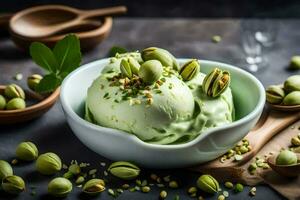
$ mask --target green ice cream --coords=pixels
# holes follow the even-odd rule
[[[198,136],[203,131],[209,128],[220,126],[232,122],[234,118],[234,109],[232,95],[230,88],[226,89],[226,91],[217,98],[208,97],[202,90],[201,84],[205,76],[203,73],[199,73],[191,80],[187,82],[182,81],[177,71],[170,67],[164,67],[164,72],[159,81],[151,85],[144,85],[137,88],[134,86],[139,84],[140,78],[136,77],[131,80],[120,75],[120,60],[123,58],[112,58],[99,76],[88,89],[86,103],[86,120],[104,127],[108,127],[121,130],[134,135],[146,142],[158,144],[175,144],[188,142]],[[137,59],[140,63],[141,61],[138,53],[136,53]]]

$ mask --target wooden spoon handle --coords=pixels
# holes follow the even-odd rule
[[[126,6],[115,6],[117,7],[112,7],[96,9],[92,10],[81,11],[80,13],[80,17],[83,19],[85,19],[95,17],[108,16],[110,15],[123,14],[127,12],[127,10]]]

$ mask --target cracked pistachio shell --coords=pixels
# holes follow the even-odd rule
[[[84,184],[83,188],[83,192],[90,195],[96,195],[104,191],[105,189],[105,182],[101,179],[92,179],[88,181]]]
[[[266,90],[266,99],[269,103],[274,104],[280,104],[282,101],[285,95],[285,92],[281,86],[277,85],[273,85],[269,86]]]
[[[297,155],[293,152],[288,150],[284,150],[282,151],[277,155],[276,160],[276,165],[290,165],[297,164]]]
[[[198,188],[205,192],[213,194],[217,192],[218,192],[219,188],[219,184],[216,179],[209,175],[203,175],[198,178],[197,183]]]
[[[7,86],[6,87],[4,91],[5,96],[9,98],[20,98],[25,99],[25,94],[22,88],[19,86],[15,84],[11,84]]]
[[[38,156],[38,150],[35,144],[31,142],[23,142],[19,144],[16,150],[16,155],[18,159],[26,161],[30,161],[35,160]]]
[[[300,91],[294,91],[285,96],[282,103],[283,103],[283,105],[289,106],[296,105],[300,105]]]
[[[140,172],[140,168],[137,166],[131,163],[123,161],[119,161],[113,163],[109,166],[108,171],[115,176],[122,179],[127,180],[131,180],[139,176]]]
[[[48,193],[53,196],[58,197],[66,197],[72,190],[72,183],[67,179],[62,177],[58,177],[50,181],[48,185]]]
[[[179,65],[175,57],[168,51],[167,50],[155,47],[150,47],[145,49],[144,49],[141,54],[144,61],[152,60],[156,60],[160,61],[162,65],[167,67],[168,66],[173,67],[173,69],[178,70],[179,70]]]
[[[208,74],[205,77],[202,84],[202,88],[207,95],[211,97],[217,97],[223,93],[226,90],[230,83],[230,76],[229,72],[225,71],[223,71],[220,69],[218,68],[216,68],[213,70]]]
[[[138,73],[140,66],[139,62],[135,59],[131,57],[129,57],[128,60],[128,62],[130,66],[132,74],[138,75]]]
[[[12,194],[18,194],[24,191],[25,189],[25,184],[24,180],[20,177],[15,175],[5,177],[2,181],[2,189],[6,192]]]
[[[9,110],[23,109],[26,108],[26,104],[24,100],[25,99],[19,98],[14,98],[9,101],[8,102],[6,105],[6,109]]]
[[[0,184],[3,178],[4,179],[5,177],[13,175],[13,170],[10,164],[7,162],[3,160],[0,160]]]
[[[62,166],[61,159],[54,153],[48,152],[50,153],[41,154],[38,158],[36,162],[36,166],[37,170],[38,171],[42,174],[46,175],[50,175],[54,174],[59,171],[61,170]]]
[[[121,74],[125,77],[132,78],[133,74],[129,63],[126,59],[122,59],[121,63],[120,64],[120,68]]]
[[[0,110],[4,110],[6,106],[6,99],[4,98],[5,97],[0,94]]]
[[[288,77],[284,83],[284,89],[288,92],[296,91],[300,91],[300,75],[292,75],[294,76],[290,76],[289,79]]]
[[[299,56],[294,56],[291,58],[289,68],[293,70],[300,69],[300,56],[298,55]]]
[[[199,73],[200,69],[200,65],[197,59],[193,59],[189,61],[184,64],[181,68],[179,72],[179,73],[183,79],[184,81],[188,81],[192,79]]]
[[[138,73],[139,76],[145,83],[150,84],[154,83],[156,81],[161,77],[163,70],[162,64],[157,60],[149,60],[145,62],[141,65],[141,66]]]
[[[27,78],[27,84],[30,89],[34,91],[35,91],[36,86],[38,85],[43,78],[41,75],[37,74],[33,74]]]

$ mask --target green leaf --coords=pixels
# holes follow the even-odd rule
[[[36,89],[36,92],[41,93],[46,93],[54,91],[61,83],[63,81],[60,78],[55,76],[55,74],[48,74],[47,76],[46,74],[40,82],[35,89]]]
[[[69,73],[73,71],[75,69],[80,66],[81,60],[80,42],[76,35],[72,34],[70,34],[58,42],[56,44],[53,50],[53,52],[58,62],[58,70],[60,73],[65,72]]]
[[[30,54],[35,63],[49,72],[56,73],[58,68],[58,64],[57,60],[54,55],[52,51],[45,45],[39,42],[33,42],[30,47]]]
[[[117,54],[116,53],[122,54],[120,53],[125,53],[128,51],[124,48],[119,46],[113,46],[110,50],[108,54],[108,57],[113,57]]]

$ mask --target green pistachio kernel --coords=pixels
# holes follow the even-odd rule
[[[26,104],[24,100],[25,99],[19,98],[14,98],[9,101],[8,102],[6,106],[6,109],[9,110],[23,109],[26,108]]]
[[[35,91],[37,86],[43,78],[41,75],[37,74],[33,74],[27,78],[27,84],[30,89],[34,91]]]
[[[179,73],[183,79],[184,81],[188,81],[192,79],[199,73],[200,69],[200,65],[197,59],[193,59],[189,61],[184,64],[181,68],[179,72]]]
[[[4,110],[6,106],[6,99],[4,98],[5,97],[0,94],[0,110]]]
[[[37,159],[38,155],[38,150],[35,144],[31,142],[23,142],[19,144],[16,150],[16,155],[18,159],[26,161],[31,161]]]
[[[168,67],[168,66],[174,68],[175,70],[179,70],[179,65],[177,61],[173,55],[169,52],[167,50],[155,47],[151,47],[144,49],[141,54],[144,61],[153,60],[158,60],[163,66]]]
[[[231,182],[225,182],[225,187],[229,189],[232,189],[233,187],[233,183]]]
[[[81,170],[80,166],[79,165],[75,163],[76,164],[71,164],[68,169],[70,173],[71,172],[73,175],[77,175],[80,174]]]
[[[108,171],[113,175],[119,178],[126,180],[130,180],[136,178],[140,173],[140,168],[137,166],[131,163],[123,161],[119,161],[113,163],[109,166]]]
[[[138,75],[138,73],[140,66],[139,62],[135,59],[131,57],[129,57],[128,60],[128,62],[130,66],[132,74]]]
[[[209,175],[203,175],[198,178],[197,183],[198,188],[205,192],[213,194],[214,193],[218,192],[219,188],[219,184],[217,180],[213,177]]]
[[[120,64],[120,68],[121,74],[125,77],[132,78],[132,71],[129,63],[126,59],[122,59],[121,63]]]
[[[58,197],[66,197],[72,190],[72,184],[68,179],[60,177],[59,177],[50,181],[48,185],[48,193],[53,196]]]
[[[157,60],[149,60],[145,62],[141,65],[141,66],[138,73],[139,76],[145,83],[150,84],[154,83],[156,81],[161,77],[163,70],[162,64]]]
[[[289,92],[296,91],[300,91],[300,75],[292,75],[294,76],[290,76],[289,79],[288,77],[284,83],[284,87],[285,91]]]
[[[300,69],[300,56],[298,55],[299,56],[295,56],[291,57],[289,68],[289,69],[293,70]]]
[[[25,99],[25,93],[21,87],[15,84],[11,84],[7,86],[6,87],[4,91],[5,96],[9,98],[20,98]]]
[[[272,104],[280,104],[283,100],[285,96],[285,92],[282,87],[283,86],[276,85],[273,85],[269,86],[266,90],[266,98],[267,102],[268,102]]]
[[[83,192],[89,195],[96,195],[104,191],[105,189],[105,182],[101,179],[92,179],[88,181],[84,184],[83,188]]]
[[[2,181],[2,189],[6,192],[12,194],[18,194],[24,191],[25,189],[25,184],[24,180],[20,177],[15,175],[5,177]]]
[[[3,160],[0,160],[0,184],[3,178],[4,179],[5,177],[13,175],[13,170],[10,164],[7,162]]]
[[[244,186],[242,184],[238,183],[235,185],[234,191],[237,193],[242,192],[244,188]]]
[[[290,106],[295,105],[299,105],[300,103],[300,91],[292,91],[294,92],[290,92],[288,95],[287,94],[283,100],[283,105]]]
[[[217,97],[223,93],[226,90],[230,83],[230,76],[229,72],[220,70],[221,69],[216,68],[215,69],[205,76],[205,77],[202,84],[202,88],[203,90],[208,96],[213,97]]]
[[[197,192],[197,188],[195,187],[190,187],[187,192],[188,192],[188,194],[198,193]]]
[[[297,164],[297,155],[293,152],[288,150],[284,150],[282,151],[277,155],[276,160],[276,165],[290,165]]]
[[[50,153],[41,154],[38,158],[36,162],[36,167],[38,171],[42,174],[46,175],[50,175],[54,174],[59,171],[61,170],[62,166],[61,160],[58,155],[57,155],[54,153],[48,152]]]

